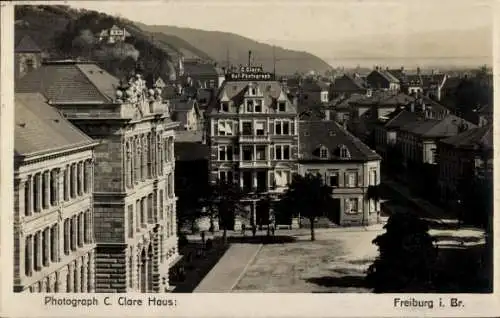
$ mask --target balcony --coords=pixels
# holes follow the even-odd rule
[[[271,166],[271,161],[269,160],[243,160],[239,162],[239,168],[270,168]]]
[[[247,143],[251,144],[260,143],[268,143],[272,140],[271,139],[269,135],[240,135],[239,138],[239,143]]]

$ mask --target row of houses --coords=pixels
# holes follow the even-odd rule
[[[226,180],[238,184],[248,194],[244,201],[247,216],[234,218],[233,229],[238,230],[243,223],[260,222],[269,214],[268,206],[262,202],[269,195],[277,199],[286,189],[291,180],[293,174],[319,173],[327,184],[331,186],[335,207],[324,219],[331,225],[356,225],[376,223],[380,216],[380,207],[378,202],[367,197],[368,187],[380,184],[380,156],[354,136],[332,118],[324,118],[310,111],[301,112],[298,99],[287,91],[287,85],[270,76],[265,80],[249,80],[245,78],[258,75],[248,72],[242,76],[241,72],[233,76],[230,73],[204,113],[204,132],[180,132],[177,141],[178,167],[183,169],[183,173],[178,172],[179,184],[192,184],[204,167],[208,176],[207,181]],[[285,219],[276,221],[283,225],[300,226],[300,220]],[[197,171],[190,175],[188,171]],[[190,183],[187,178],[193,179]]]

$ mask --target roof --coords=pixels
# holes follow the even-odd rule
[[[203,138],[203,134],[201,131],[185,130],[178,130],[180,131],[176,131],[175,142],[202,142]]]
[[[365,98],[354,100],[350,102],[352,104],[366,106],[376,105],[381,106],[392,106],[390,107],[399,106],[403,106],[413,102],[415,98],[406,94],[400,92],[394,93],[395,92],[380,91],[376,91],[378,92],[373,92],[371,96],[365,96]]]
[[[348,98],[342,96],[334,99],[328,103],[329,108],[332,108],[336,110],[345,109],[349,109],[351,103],[355,103],[367,97],[366,94],[361,94],[353,93],[355,94],[351,94]]]
[[[279,81],[225,81],[217,93],[216,99],[213,100],[217,102],[220,101],[222,97],[235,101],[235,104],[239,105],[241,100],[248,89],[250,84],[256,86],[260,92],[264,95],[264,105],[268,106],[272,105],[280,97],[281,93],[285,93]],[[211,103],[207,110],[208,112],[212,111],[212,107],[214,106],[214,103]],[[285,94],[284,94],[287,98],[289,97]]]
[[[310,80],[306,80],[300,85],[301,90],[306,91],[313,92],[328,91],[330,85],[322,81]]]
[[[339,87],[339,83],[343,83],[343,81],[348,81],[356,88],[362,90],[366,89],[367,87],[365,80],[361,77],[359,75],[355,74],[352,76],[348,74],[344,74],[343,76],[338,78],[334,80],[334,82],[332,86],[332,90],[334,90],[334,91],[338,89],[340,90],[344,89],[343,87]]]
[[[321,160],[319,150],[322,146],[327,148],[329,152],[329,160],[342,160],[337,152],[340,146],[344,145],[348,150],[350,154],[350,160],[360,161],[377,160],[382,159],[378,154],[346,130],[335,121],[317,120],[310,121],[299,121],[300,143],[299,150],[300,156],[300,160]]]
[[[183,64],[184,70],[184,74],[188,76],[211,76],[218,77],[220,72],[219,72],[216,66],[212,65],[214,64],[200,62],[196,61],[185,61]]]
[[[403,109],[398,109],[388,115],[389,119],[386,122],[384,126],[386,128],[390,129],[394,129],[399,128],[405,125],[416,122],[421,119],[421,117],[414,113]]]
[[[45,153],[50,153],[81,146],[92,145],[94,141],[64,118],[60,112],[55,108],[46,103],[46,99],[40,94],[34,94],[25,93],[21,94],[15,94],[15,115],[14,146],[15,156],[27,156]]]
[[[119,80],[93,63],[87,63],[75,61],[62,61],[43,65],[39,68],[29,73],[17,81],[15,85],[16,92],[24,93],[29,93],[40,92],[53,103],[82,102],[86,102],[93,103],[97,102],[104,103],[113,103],[115,99],[115,94],[116,90],[119,86]]]
[[[392,83],[399,83],[399,80],[387,70],[375,69],[377,70],[373,70],[369,75],[370,75],[373,73],[377,73],[379,74],[389,82]]]
[[[456,89],[463,79],[459,77],[455,76],[451,77],[448,77],[445,82],[443,86],[443,88],[448,89],[452,89],[450,90]]]
[[[390,73],[390,74],[401,81],[406,75],[404,68],[400,68],[398,69],[390,69],[386,71]]]
[[[487,125],[489,126],[480,127],[467,130],[459,134],[442,140],[443,143],[459,148],[471,148],[476,149],[480,147],[484,147],[488,149],[493,149],[493,129],[492,125]]]
[[[450,114],[441,120],[430,119],[417,121],[400,127],[401,130],[413,133],[422,137],[432,138],[447,137],[456,135],[462,131],[462,129],[471,128],[476,127],[472,123],[468,122],[461,118],[451,114]]]
[[[24,35],[16,44],[15,49],[15,53],[41,53],[42,51],[40,48],[29,35]]]

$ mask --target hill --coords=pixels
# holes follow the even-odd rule
[[[234,65],[246,65],[248,62],[248,51],[251,50],[254,57],[253,60],[255,64],[262,64],[265,70],[273,71],[273,46],[255,41],[245,37],[231,33],[215,31],[207,31],[195,29],[170,26],[147,25],[139,23],[135,24],[145,31],[165,34],[171,36],[175,36],[183,39],[200,50],[204,52],[219,64],[225,66],[229,57],[230,63]],[[289,50],[281,47],[275,47],[274,52],[276,59],[276,72],[283,75],[292,74],[296,72],[306,72],[313,70],[323,73],[331,69],[330,65],[318,57],[306,52]]]
[[[28,35],[46,52],[53,58],[71,58],[79,57],[96,61],[99,65],[114,75],[120,77],[129,72],[139,62],[144,68],[146,73],[167,74],[173,71],[174,66],[179,56],[194,57],[207,60],[209,56],[178,37],[161,33],[153,33],[145,31],[135,25],[134,22],[95,11],[74,9],[68,6],[56,5],[45,6],[39,5],[17,5],[15,9],[15,31],[16,43],[23,35]],[[97,43],[96,35],[102,30],[111,27],[116,24],[125,28],[132,35],[124,44],[113,47],[106,47]]]

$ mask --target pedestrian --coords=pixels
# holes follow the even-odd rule
[[[253,224],[252,227],[252,233],[254,237],[256,236],[257,228],[255,224]]]
[[[271,233],[273,237],[275,234],[275,226],[273,222],[270,226],[271,226]]]
[[[246,226],[244,222],[241,227],[241,232],[243,236],[246,236]]]

